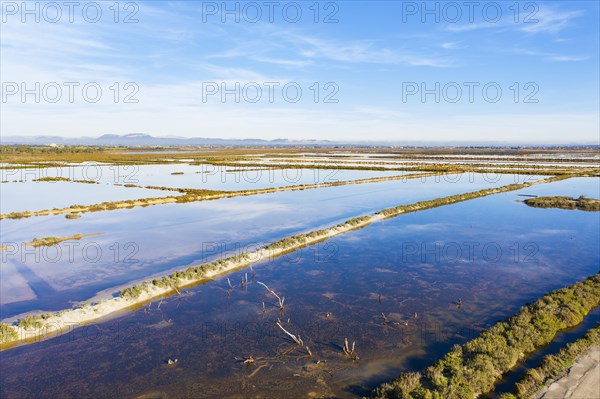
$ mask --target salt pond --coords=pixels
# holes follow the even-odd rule
[[[31,396],[42,390],[51,396],[150,397],[305,397],[311,394],[340,397],[364,396],[380,382],[394,378],[400,370],[418,370],[443,355],[455,343],[466,342],[481,329],[517,311],[520,306],[548,292],[597,273],[600,262],[600,221],[598,213],[526,207],[518,194],[597,195],[599,178],[586,178],[552,183],[399,216],[255,266],[255,276],[249,275],[250,283],[243,289],[238,283],[248,270],[233,273],[227,277],[236,285],[232,291],[225,277],[187,290],[182,297],[176,296],[110,321],[78,329],[74,333],[29,346],[11,349],[0,358],[2,396]],[[306,359],[274,324],[279,316],[287,330],[300,334],[315,356]],[[341,347],[344,337],[355,341],[360,360],[356,363],[343,357]],[[285,313],[280,315],[273,298],[256,281],[263,281],[286,299]],[[398,204],[424,196],[424,192],[405,195],[396,192]],[[429,186],[442,196],[454,191],[453,185]],[[384,192],[363,195],[383,206]],[[323,213],[330,209],[324,199],[316,204]],[[241,361],[251,355],[256,361],[248,368]],[[352,196],[346,195],[338,204],[350,204]],[[175,366],[165,364],[170,359],[179,359]],[[462,298],[463,307],[454,306],[457,299]],[[312,196],[330,189],[312,191]]]
[[[68,220],[60,215],[1,221],[2,244],[11,248],[2,252],[2,267],[0,271],[0,308],[5,317],[36,309],[55,310],[66,308],[73,301],[87,300],[105,289],[103,296],[111,295],[117,286],[182,267],[189,264],[222,256],[259,244],[338,223],[355,216],[366,214],[388,207],[449,195],[499,186],[537,178],[523,175],[500,175],[462,174],[333,187],[293,192],[286,192],[181,204],[172,204],[83,214],[80,219]],[[18,244],[33,240],[32,231],[37,237],[66,236],[99,232],[104,234],[72,242],[65,242],[54,247],[24,248]]]

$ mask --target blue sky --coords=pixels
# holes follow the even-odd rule
[[[160,136],[413,141],[501,141],[547,143],[599,142],[599,1],[479,2],[395,2],[391,1],[285,2],[120,2],[117,17],[112,2],[80,2],[69,21],[69,9],[58,1],[60,17],[48,2],[28,2],[32,14],[25,14],[20,2],[2,2],[1,38],[2,98],[2,135],[39,135],[92,136],[108,133],[142,132]],[[85,98],[82,87],[91,83],[102,90],[95,103]],[[22,96],[22,88],[41,94],[37,103],[34,94]],[[66,83],[74,85],[71,101]],[[103,14],[96,18],[97,4]],[[231,93],[222,98],[223,88]]]

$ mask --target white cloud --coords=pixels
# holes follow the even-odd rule
[[[558,55],[554,55],[548,58],[548,60],[555,62],[576,62],[589,60],[589,56],[574,56]]]
[[[557,9],[548,7],[546,4],[542,4],[538,10],[526,11],[520,12],[516,23],[511,13],[507,13],[499,21],[481,21],[469,23],[449,24],[445,26],[445,30],[452,32],[467,32],[485,29],[513,29],[524,32],[533,34],[542,33],[550,33],[555,34],[571,26],[572,20],[584,15],[582,11],[561,11]]]
[[[292,43],[300,47],[299,54],[311,59],[326,60],[330,60],[348,63],[362,63],[383,64],[417,66],[440,67],[440,68],[453,66],[453,62],[445,57],[439,57],[429,54],[418,54],[405,51],[402,52],[388,48],[375,47],[375,42],[367,40],[355,41],[338,41],[328,40],[311,36],[288,33],[283,36]]]
[[[400,112],[394,109],[381,107],[367,106],[361,106],[356,108],[356,112],[366,115],[374,117],[380,119],[404,118],[408,116],[408,114],[404,112]]]
[[[460,44],[463,42],[444,42],[446,43],[442,43],[441,47],[445,49],[451,50],[458,49],[463,49],[469,47],[465,45]]]
[[[546,7],[543,4],[537,13],[531,15],[532,22],[527,23],[527,22],[521,24],[521,30],[530,33],[557,33],[570,26],[572,20],[583,15],[582,11],[570,11],[566,12]],[[533,22],[534,20],[538,22]]]
[[[591,57],[585,56],[567,55],[548,52],[539,51],[520,48],[511,50],[517,54],[521,54],[531,56],[540,57],[543,61],[550,62],[579,62],[588,60]]]

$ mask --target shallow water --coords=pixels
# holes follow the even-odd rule
[[[118,201],[152,197],[161,197],[181,195],[177,192],[136,188],[125,188],[106,183],[102,184],[94,184],[67,182],[36,182],[30,181],[25,183],[0,183],[0,213],[5,213],[29,211],[36,211],[57,208],[64,208],[73,205],[92,205],[107,201]]]
[[[479,330],[518,311],[519,307],[554,289],[569,285],[599,271],[600,218],[598,213],[526,207],[517,194],[547,191],[557,196],[596,192],[599,179],[576,179],[496,195],[392,218],[255,266],[255,277],[248,269],[228,275],[236,287],[229,292],[226,278],[188,289],[182,297],[172,297],[110,321],[74,330],[72,334],[2,353],[0,383],[2,396],[19,397],[38,396],[41,391],[48,397],[137,397],[144,394],[154,397],[305,397],[313,394],[335,397],[354,397],[368,394],[378,383],[392,379],[401,370],[419,370],[443,355],[452,345],[473,338]],[[288,331],[299,334],[314,354],[308,360],[274,324],[279,316]],[[343,358],[341,347],[344,337],[356,342],[359,362]],[[274,300],[257,281],[262,281],[285,298],[285,313],[280,315]],[[252,355],[255,365],[245,368],[241,358]],[[247,272],[250,284],[243,288],[238,283]],[[168,358],[180,359],[174,367],[166,364]],[[462,309],[453,305],[457,298],[462,298]]]
[[[91,164],[43,168],[11,169],[0,169],[0,213],[31,211],[67,207],[73,205],[90,205],[102,202],[179,195],[179,193],[171,191],[151,190],[123,185],[129,185],[233,191],[258,189],[306,184],[329,183],[376,177],[407,175],[414,172],[306,169],[238,168],[209,165],[171,164],[147,165],[109,165],[90,163]],[[61,177],[73,180],[87,180],[98,184],[53,181],[37,182],[33,180],[46,177]]]
[[[86,180],[109,184],[133,184],[143,186],[157,186],[214,190],[246,190],[306,184],[328,183],[376,177],[394,176],[408,174],[412,172],[328,169],[297,169],[251,168],[219,166],[208,164],[198,165],[180,164],[108,165],[91,163],[87,164],[62,167],[0,170],[0,181],[22,181],[29,185],[34,179],[46,177],[62,177],[71,179]],[[9,184],[8,189],[12,188],[14,184]]]
[[[100,291],[113,289],[103,295],[110,295],[117,286],[188,265],[195,261],[206,260],[252,248],[256,245],[341,222],[350,218],[393,206],[444,196],[535,179],[531,176],[463,174],[456,175],[342,186],[291,192],[284,192],[181,204],[170,204],[82,214],[80,219],[68,220],[62,215],[0,221],[2,232],[2,244],[11,246],[9,251],[3,251],[0,272],[0,308],[4,318],[32,310],[58,310],[70,306],[71,301],[84,301],[94,296]],[[33,240],[32,231],[37,237],[64,236],[102,232],[99,236],[87,237],[79,241],[66,242],[54,247],[24,248],[19,244]]]

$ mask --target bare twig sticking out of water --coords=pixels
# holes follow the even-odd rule
[[[297,336],[291,333],[285,329],[282,325],[280,320],[278,319],[276,323],[277,326],[295,342],[295,343],[306,351],[309,357],[312,357],[312,353],[308,346],[304,344],[303,340],[301,339],[300,335]]]
[[[285,329],[282,325],[279,319],[278,320],[276,323],[277,326],[285,333],[297,344],[300,346],[304,346],[304,344],[302,340],[299,335],[298,337],[293,334],[292,334]]]
[[[229,289],[227,291],[227,298],[230,298],[231,296],[231,294],[234,289],[234,288],[229,278],[227,276],[227,280],[229,287]]]
[[[359,360],[358,356],[356,356],[355,351],[355,341],[352,342],[352,345],[350,349],[349,343],[347,338],[346,337],[344,343],[343,348],[344,354],[349,358],[353,360]]]
[[[305,346],[305,348],[309,357],[312,357],[313,355],[311,351],[308,346]]]
[[[146,315],[150,315],[150,314],[152,310],[152,306],[151,308],[152,303],[150,302],[147,307],[145,307],[144,311],[143,309],[143,313]]]
[[[388,323],[389,322],[389,318],[385,315],[386,314],[382,312],[381,314],[382,322],[381,324],[384,325]]]
[[[257,283],[263,286],[272,294],[278,299],[279,305],[280,310],[283,310],[285,298],[280,296],[272,290],[265,284],[259,281],[257,281]]]
[[[382,297],[383,298],[381,293],[382,289],[385,285],[384,283],[381,283],[377,284],[377,291],[378,301],[381,305],[382,301]]]

